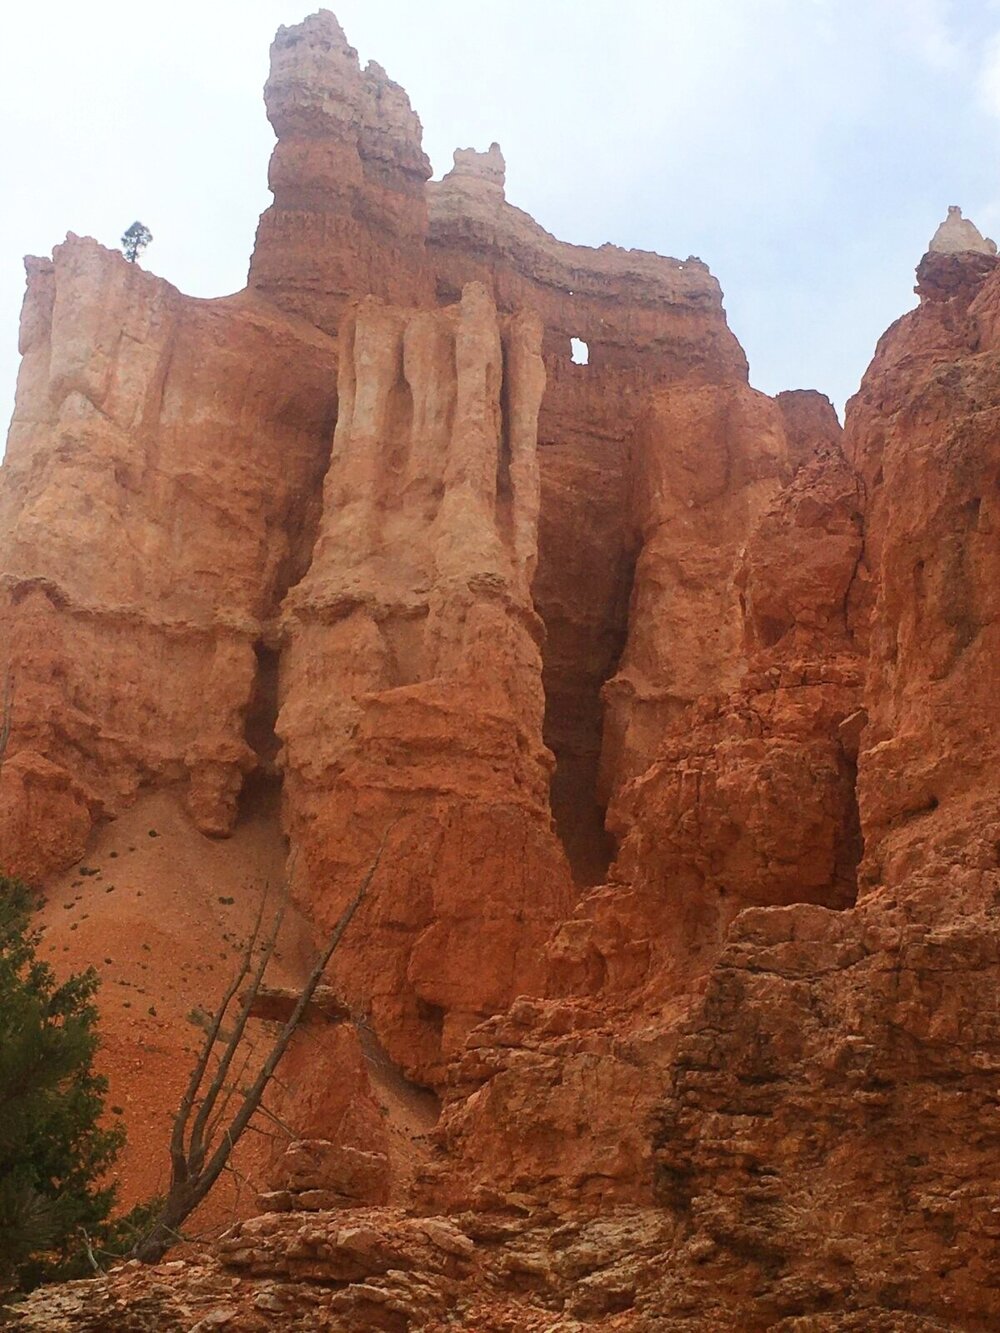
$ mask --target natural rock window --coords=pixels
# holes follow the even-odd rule
[[[574,364],[581,365],[587,365],[589,362],[589,346],[587,342],[577,337],[570,338],[571,354],[571,359]]]

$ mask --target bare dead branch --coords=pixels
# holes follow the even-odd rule
[[[235,1093],[244,1091],[243,1083],[248,1068],[256,1053],[256,1047],[249,1047],[244,1057],[239,1070],[235,1077],[228,1085],[221,1105],[206,1127],[205,1134],[205,1141],[210,1144],[216,1141],[219,1129],[227,1114]]]
[[[9,743],[13,720],[14,686],[13,674],[8,666],[4,674],[2,697],[0,704],[0,769],[2,767],[6,751]]]
[[[188,1157],[190,1169],[195,1175],[201,1170],[209,1144],[205,1137],[206,1128],[211,1118],[235,1054],[242,1040],[254,998],[259,990],[264,974],[273,954],[284,917],[286,904],[284,900],[275,915],[270,931],[261,949],[247,995],[243,997],[235,1025],[224,1045],[215,1073],[202,1098],[191,1133]]]
[[[190,1173],[185,1142],[188,1120],[195,1104],[229,1006],[251,970],[254,952],[262,923],[267,896],[267,886],[265,885],[252,931],[242,954],[240,967],[219,1003],[206,1031],[199,1054],[174,1119],[170,1145],[171,1167],[171,1189],[183,1185]]]
[[[244,1173],[238,1170],[233,1163],[229,1161],[225,1168],[226,1173],[232,1176],[236,1183],[235,1195],[232,1208],[232,1216],[235,1221],[238,1216],[239,1203],[244,1187],[253,1190],[252,1183]]]
[[[95,1254],[90,1237],[85,1228],[81,1226],[78,1232],[78,1237],[92,1271],[96,1273],[102,1271],[101,1266]]]
[[[291,1141],[299,1137],[294,1129],[284,1121],[270,1108],[262,1103],[258,1109],[260,1115],[277,1126],[281,1130],[282,1136]],[[274,1140],[278,1135],[267,1135]],[[252,1125],[247,1128],[253,1129]]]
[[[147,1262],[157,1262],[180,1236],[179,1228],[210,1191],[223,1170],[234,1170],[229,1161],[233,1150],[258,1110],[290,1136],[295,1134],[261,1103],[264,1093],[303,1018],[330,961],[376,875],[391,829],[390,825],[356,893],[345,908],[297,998],[293,1011],[274,1039],[250,1087],[238,1088],[253,1052],[243,1052],[246,1026],[277,941],[285,906],[281,906],[264,941],[260,942],[265,894],[236,975],[217,1007],[177,1112],[171,1136],[171,1183],[162,1208],[151,1230],[131,1249],[132,1256]],[[227,1011],[243,983],[247,983],[234,1028],[224,1036],[222,1030]],[[240,1103],[225,1129],[221,1127],[235,1090],[240,1089]],[[244,1057],[238,1078],[227,1085],[227,1075],[238,1052]],[[207,1087],[202,1090],[214,1055],[218,1061]],[[188,1136],[188,1127],[193,1111],[195,1118]]]

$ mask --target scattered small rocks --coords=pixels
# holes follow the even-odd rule
[[[15,1310],[10,1327],[23,1333],[122,1333],[266,1333],[277,1329],[298,1333],[364,1333],[375,1329],[399,1333],[465,1328],[484,1333],[578,1333],[591,1323],[632,1311],[636,1286],[662,1266],[670,1225],[660,1210],[633,1208],[555,1228],[546,1210],[524,1219],[467,1214],[450,1217],[413,1217],[397,1208],[366,1208],[348,1212],[267,1214],[234,1226],[217,1241],[216,1257],[143,1266],[133,1260],[93,1280],[39,1289]],[[477,1244],[473,1231],[498,1237],[490,1244]],[[616,1322],[601,1327],[623,1329],[641,1326]]]

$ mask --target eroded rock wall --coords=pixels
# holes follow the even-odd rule
[[[699,696],[721,693],[734,686],[746,667],[735,577],[737,560],[758,516],[792,473],[789,452],[777,403],[743,385],[725,387],[687,382],[653,393],[638,428],[634,513],[641,536],[626,644],[618,670],[603,691],[606,703],[601,782],[607,800],[649,767],[665,729]]]
[[[838,444],[819,444],[784,488],[776,478],[759,478],[725,492],[724,502],[688,508],[669,493],[668,517],[650,543],[651,558],[664,572],[642,581],[650,601],[644,616],[636,616],[635,653],[627,652],[622,681],[611,681],[610,723],[624,714],[623,744],[638,776],[615,799],[610,817],[622,840],[610,889],[594,896],[592,905],[604,914],[616,889],[642,906],[646,926],[632,932],[623,983],[635,969],[638,939],[645,942],[647,977],[665,995],[705,972],[720,950],[728,925],[745,907],[811,900],[837,909],[853,904],[860,851],[855,782],[863,671],[845,609],[862,550],[862,496]],[[621,962],[602,954],[601,970],[621,970]],[[707,688],[692,700],[683,697],[700,679]],[[590,914],[585,901],[576,918]]]
[[[569,904],[569,872],[551,824],[547,794],[552,760],[542,741],[541,625],[530,601],[538,516],[537,414],[545,381],[537,320],[522,315],[501,319],[486,288],[470,283],[457,304],[439,311],[407,310],[364,301],[341,332],[340,410],[312,567],[285,603],[279,734],[283,740],[289,830],[304,856],[298,877],[316,921],[331,925],[386,834],[391,839],[384,890],[371,901],[334,967],[354,1002],[370,1010],[381,1040],[412,1077],[439,1083],[444,1062],[474,1023],[543,983],[542,944]]]
[[[12,740],[0,773],[0,848],[12,867],[39,875],[80,855],[94,822],[116,817],[145,787],[177,790],[203,833],[226,834],[248,775],[279,779],[293,893],[318,935],[327,931],[377,858],[368,895],[326,979],[356,1023],[298,1043],[279,1104],[296,1142],[271,1168],[273,1206],[320,1208],[316,1221],[264,1218],[222,1244],[243,1309],[260,1309],[256,1278],[289,1278],[281,1311],[310,1319],[299,1277],[328,1284],[333,1309],[399,1326],[464,1300],[479,1328],[535,1328],[557,1310],[630,1328],[991,1328],[997,1323],[1000,1032],[991,996],[1000,962],[999,558],[1000,275],[992,252],[935,250],[919,266],[920,307],[889,330],[850,410],[846,437],[820,394],[754,392],[714,280],[700,261],[563,245],[505,200],[503,155],[460,150],[447,178],[429,187],[417,116],[377,65],[363,71],[332,14],[278,32],[266,100],[278,141],[247,294],[198,303],[89,242],[73,240],[33,266],[22,334],[25,362],[0,496],[0,640],[14,686]],[[362,1199],[465,1214],[462,1230],[376,1210],[343,1229],[325,1208]],[[419,1148],[393,1122],[379,1077],[421,1125]],[[588,343],[588,364],[571,362],[570,338]],[[187,855],[201,835],[170,826]],[[137,889],[129,933],[143,928]],[[271,820],[270,855],[285,853]]]
[[[296,895],[320,933],[329,927],[386,840],[378,877],[333,978],[402,1071],[447,1095],[443,1189],[470,1189],[479,1175],[587,1199],[648,1197],[650,1154],[647,1131],[633,1127],[609,1166],[602,1146],[623,1136],[619,1105],[648,1106],[661,1085],[677,1016],[717,955],[728,923],[744,905],[806,898],[842,905],[852,894],[852,768],[835,735],[857,688],[832,627],[852,573],[852,503],[832,410],[817,394],[768,398],[748,388],[746,359],[726,324],[718,285],[701,261],[561,244],[505,200],[502,154],[459,151],[454,171],[427,191],[418,123],[403,94],[375,65],[363,71],[332,14],[278,32],[265,99],[278,136],[270,177],[276,203],[262,218],[247,296],[177,308],[244,314],[323,349],[316,373],[249,346],[237,354],[270,363],[283,394],[316,394],[324,415],[310,426],[308,468],[278,449],[237,484],[242,524],[232,528],[225,503],[210,509],[209,466],[193,485],[203,527],[188,540],[170,491],[142,492],[143,534],[174,533],[169,561],[156,546],[158,582],[139,564],[129,614],[158,624],[182,587],[228,626],[252,608],[224,652],[208,637],[217,686],[192,690],[209,669],[198,659],[165,663],[180,701],[168,729],[184,757],[148,761],[138,714],[116,736],[141,759],[107,764],[119,795],[49,814],[55,858],[78,855],[92,817],[115,813],[140,786],[188,782],[199,828],[224,834],[248,773],[280,778]],[[185,348],[166,357],[184,426],[244,419],[208,382],[226,371],[185,324]],[[130,316],[107,301],[100,338],[82,321],[78,343],[93,375]],[[138,710],[158,707],[157,649],[143,641]],[[540,1119],[535,1159],[512,1155],[519,1105]],[[768,826],[792,787],[810,790],[800,825]],[[262,394],[264,431],[295,414]],[[276,510],[265,555],[246,528]],[[129,419],[118,448],[133,455],[147,436]],[[59,762],[59,739],[40,738],[33,763]],[[622,851],[610,882],[606,804]],[[574,911],[567,856],[578,884],[597,885]],[[117,546],[101,527],[92,534],[96,560]],[[588,342],[588,364],[570,361],[571,336]],[[129,283],[163,286],[112,259]],[[587,1148],[569,1125],[602,1125]],[[21,795],[21,828],[38,814]],[[14,751],[5,781],[22,782]],[[38,395],[50,363],[37,360]]]
[[[546,741],[557,758],[551,802],[579,882],[601,882],[614,848],[603,830],[607,796],[599,781],[603,725],[602,687],[618,666],[627,633],[629,602],[640,535],[633,505],[636,430],[652,387],[681,380],[712,384],[746,385],[746,358],[725,322],[718,283],[699,259],[677,260],[608,245],[595,249],[561,243],[505,198],[505,162],[496,144],[486,153],[458,150],[452,172],[429,186],[429,256],[436,272],[438,299],[453,299],[465,281],[486,282],[501,310],[532,308],[541,319],[547,382],[538,420],[542,498],[534,601],[545,624]],[[571,338],[586,343],[587,364],[571,360]]]
[[[217,835],[231,830],[243,779],[262,762],[244,735],[258,670],[255,652],[286,588],[308,564],[319,482],[325,469],[334,412],[332,343],[322,333],[246,296],[196,301],[91,241],[70,237],[49,260],[30,261],[21,339],[23,361],[0,490],[0,645],[13,684],[12,733],[1,777],[0,844],[5,865],[35,878],[82,855],[93,821],[114,816],[143,788],[177,785],[199,829]]]
[[[863,675],[851,601],[862,551],[862,489],[840,448],[840,430],[829,403],[814,394],[779,403],[748,391],[750,428],[706,430],[727,413],[724,393],[696,388],[660,391],[654,423],[683,421],[688,433],[650,431],[645,437],[648,566],[640,556],[624,670],[645,669],[645,681],[676,682],[659,718],[639,715],[653,762],[614,799],[610,816],[622,843],[607,882],[586,891],[548,943],[547,999],[524,1000],[474,1031],[451,1070],[436,1159],[426,1173],[424,1198],[459,1206],[496,1204],[498,1189],[587,1206],[651,1199],[650,1121],[669,1075],[682,1022],[723,950],[729,928],[747,907],[811,901],[840,910],[854,903],[860,843],[855,786]],[[708,693],[685,701],[682,690],[700,679]],[[683,464],[678,458],[716,460],[716,468]],[[688,589],[700,616],[685,612]],[[646,577],[657,561],[669,575]]]
[[[972,252],[958,256],[928,253],[917,272],[922,305],[885,334],[853,407],[848,447],[870,495],[868,558],[875,572],[877,590],[866,697],[870,724],[859,768],[859,793],[866,834],[865,880],[867,884],[902,883],[911,869],[955,861],[954,832],[958,821],[970,831],[993,818],[1000,774],[997,687],[1000,682],[997,511],[1000,461],[996,443],[998,353],[1000,349],[1000,286],[995,258]]]
[[[658,1135],[659,1198],[690,1226],[695,1263],[664,1284],[664,1309],[696,1299],[711,1311],[724,1291],[728,1311],[753,1307],[762,1321],[804,1315],[877,1320],[942,1321],[955,1328],[986,1329],[998,1319],[997,1180],[1000,1176],[1000,1138],[995,1131],[995,1080],[1000,1044],[995,1005],[983,1002],[1000,956],[996,911],[1000,897],[996,606],[1000,550],[995,538],[1000,474],[996,318],[1000,290],[995,260],[929,255],[920,269],[923,303],[887,333],[848,413],[847,442],[869,492],[865,558],[876,590],[865,691],[869,722],[859,738],[858,787],[865,849],[860,904],[847,915],[804,905],[740,916],[679,1047]]]

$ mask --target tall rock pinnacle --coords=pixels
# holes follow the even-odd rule
[[[356,50],[350,46],[332,12],[323,9],[296,26],[280,28],[271,47],[271,70],[264,90],[268,116],[278,137],[268,173],[275,203],[261,216],[248,284],[286,310],[302,315],[329,333],[335,333],[346,301],[369,293],[406,304],[428,300],[432,288],[422,252],[427,224],[423,189],[431,168],[421,145],[421,125],[404,91],[373,61],[362,71]]]

